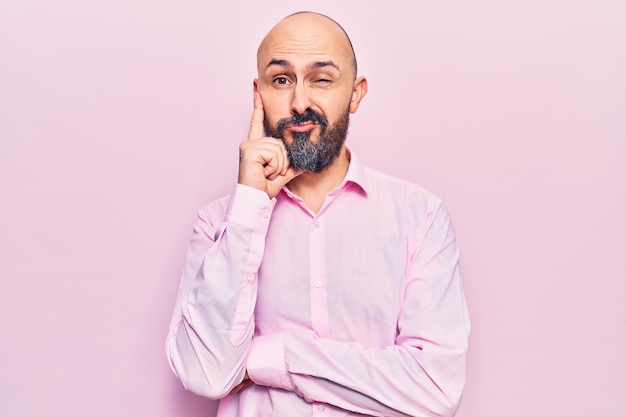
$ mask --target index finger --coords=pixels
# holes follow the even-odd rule
[[[264,136],[264,129],[263,124],[265,115],[262,101],[259,93],[254,91],[254,107],[250,124],[250,128],[248,136],[248,140],[254,139],[258,139]]]

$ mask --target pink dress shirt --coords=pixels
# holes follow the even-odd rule
[[[285,187],[272,201],[262,191],[236,184],[231,195],[200,210],[199,219],[194,228],[167,341],[167,351],[171,367],[186,388],[208,398],[221,399],[217,417],[376,416],[452,416],[457,409],[465,381],[468,340],[470,326],[458,265],[459,254],[450,218],[440,199],[422,188],[363,166],[353,154],[344,183],[328,195],[317,215]],[[227,395],[241,381],[246,369],[254,383],[237,395]]]

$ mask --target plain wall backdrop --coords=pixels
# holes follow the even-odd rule
[[[164,344],[187,244],[198,208],[228,192],[236,180],[239,142],[246,138],[251,110],[256,47],[275,21],[297,10],[318,10],[338,20],[352,37],[362,75],[368,76],[370,91],[352,121],[348,143],[367,164],[422,185],[442,196],[452,214],[462,251],[462,265],[473,326],[467,387],[458,417],[585,416],[620,417],[626,415],[626,272],[626,3],[617,0],[463,1],[299,1],[231,2],[143,0],[82,1],[0,0],[0,417],[121,416],[184,417],[214,416],[215,404],[184,391],[167,366]]]

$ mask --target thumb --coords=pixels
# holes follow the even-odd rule
[[[268,188],[267,192],[270,198],[272,198],[276,196],[284,186],[288,184],[289,182],[303,173],[303,171],[297,171],[292,168],[289,168],[286,173],[287,174],[282,175],[278,175],[274,180],[268,182]]]

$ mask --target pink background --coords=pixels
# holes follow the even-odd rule
[[[164,341],[196,209],[227,192],[236,179],[237,145],[246,135],[251,109],[256,46],[265,32],[282,16],[301,9],[315,9],[337,18],[352,36],[362,73],[369,78],[370,92],[352,121],[349,145],[370,165],[418,183],[442,195],[452,213],[462,249],[463,270],[473,324],[468,383],[459,417],[626,416],[626,255],[626,7],[624,1],[588,0],[433,2],[323,2],[266,1],[261,3],[144,0],[82,1],[0,0],[0,417],[115,416],[190,417],[213,416],[214,404],[184,391],[168,369]]]

